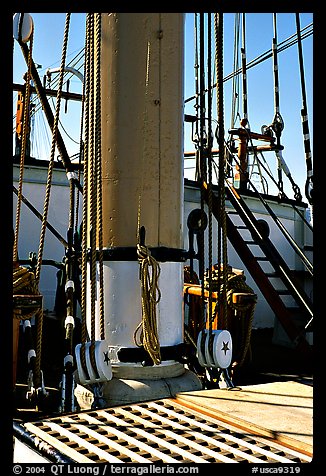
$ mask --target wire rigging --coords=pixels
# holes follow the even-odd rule
[[[302,127],[304,142],[304,148],[306,160],[307,176],[305,186],[305,194],[308,201],[310,205],[313,205],[313,174],[312,159],[310,143],[309,125],[308,118],[307,105],[305,83],[304,65],[303,60],[302,39],[302,35],[300,25],[300,13],[295,13],[296,20],[297,38],[299,61],[300,77],[301,81],[302,105],[301,113],[302,121]]]
[[[272,50],[271,48],[254,59],[247,63],[246,68],[247,70],[251,68],[256,66],[262,62],[272,57]],[[281,52],[297,43],[296,34],[289,37],[278,45],[278,52]],[[313,34],[312,23],[301,30],[301,39],[305,39]],[[242,68],[237,69],[239,70],[234,71],[228,75],[224,77],[223,81],[225,82],[242,73]],[[195,95],[188,98],[184,101],[185,104],[195,99],[196,97]],[[212,88],[216,88],[216,83],[209,87]],[[309,29],[307,32],[303,30]]]

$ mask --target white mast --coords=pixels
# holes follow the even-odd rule
[[[113,373],[113,379],[103,384],[103,396],[108,404],[114,404],[170,396],[170,392],[192,390],[202,388],[199,379],[174,358],[163,359],[159,365],[144,366],[133,358],[139,349],[134,340],[134,332],[141,320],[141,293],[137,255],[137,241],[138,225],[146,227],[145,242],[159,263],[161,271],[158,282],[161,297],[156,307],[158,338],[162,350],[183,344],[183,270],[185,255],[183,248],[183,98],[184,68],[183,64],[184,22],[184,13],[102,13],[101,75],[103,221],[105,325],[105,338],[108,343]],[[124,362],[115,359],[122,349]],[[91,317],[89,308],[87,317],[89,325]]]

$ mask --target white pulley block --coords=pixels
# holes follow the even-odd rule
[[[108,342],[105,340],[101,340],[99,341],[95,341],[94,357],[95,357],[96,368],[98,375],[97,376],[95,371],[91,362],[91,358],[90,354],[91,350],[91,341],[83,344],[78,344],[75,349],[77,368],[79,379],[81,384],[91,384],[108,381],[112,379],[112,370],[111,363],[109,357]],[[89,378],[85,374],[81,361],[81,349],[83,345],[85,346],[85,354],[86,366]]]
[[[13,20],[13,35],[16,40],[24,43],[28,42],[32,34],[33,30],[33,20],[30,14],[26,13],[15,13]]]
[[[209,331],[207,328],[199,332],[197,343],[197,355],[200,365],[204,367],[211,367],[225,369],[231,365],[232,357],[232,341],[231,334],[226,330],[215,330]],[[213,339],[212,347],[210,344],[210,338]]]

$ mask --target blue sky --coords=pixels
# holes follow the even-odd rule
[[[283,156],[295,181],[300,187],[303,197],[306,171],[300,111],[302,104],[297,45],[295,44],[278,54],[280,94],[280,112],[284,122],[284,129],[282,133],[281,142],[284,147]],[[42,78],[48,68],[60,66],[61,50],[65,19],[65,13],[31,13],[34,21],[34,40],[33,53],[34,61],[40,65],[39,73]],[[248,114],[251,130],[259,133],[262,125],[271,123],[274,116],[273,71],[272,59],[271,58],[248,70]],[[246,44],[247,62],[251,61],[271,48],[273,33],[273,15],[269,13],[247,13],[246,18]],[[185,25],[185,99],[194,95],[194,14],[187,14]],[[64,129],[62,133],[68,152],[72,155],[78,152],[78,145],[73,141],[79,141],[79,104],[70,101],[68,105],[68,114],[64,114],[64,105],[62,105],[61,120]],[[313,34],[303,41],[303,50],[310,135],[312,144],[313,129]],[[84,46],[85,18],[84,14],[72,13],[71,18],[67,62],[71,61]],[[228,12],[224,17],[224,78],[233,71],[234,14]],[[277,26],[278,44],[296,33],[295,13],[278,13],[277,18]],[[22,77],[27,68],[21,53],[19,45],[15,42],[14,51],[14,59],[13,82],[22,83]],[[232,80],[224,82],[224,104],[226,137],[230,122]],[[35,121],[35,134],[34,139],[38,142],[48,136],[47,126],[39,116]],[[300,17],[301,29],[313,22],[313,14],[303,13]],[[185,126],[185,151],[195,150],[191,141],[189,127]],[[275,172],[276,161],[274,152],[265,153],[265,158],[271,170]],[[70,92],[81,92],[81,81],[73,76],[70,83]],[[194,100],[185,104],[185,114],[195,114]],[[35,150],[40,158],[48,158],[49,149],[42,150],[40,146]],[[292,197],[292,188],[284,176],[285,192]],[[185,171],[186,176],[192,177],[193,171]],[[216,103],[215,94],[212,103]],[[14,109],[16,95],[14,94]]]

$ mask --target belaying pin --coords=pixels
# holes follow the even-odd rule
[[[226,330],[214,330],[204,329],[199,332],[197,343],[197,355],[199,363],[203,367],[210,367],[224,369],[228,368],[231,364],[232,358],[232,341],[231,334]]]
[[[75,349],[75,353],[79,380],[82,385],[88,385],[101,382],[104,382],[112,379],[112,366],[109,357],[108,342],[104,339],[99,341],[78,344]],[[82,345],[84,346],[86,365],[88,377],[85,372],[81,360]],[[90,346],[94,345],[94,359],[96,367],[95,369],[92,364],[91,353],[93,351]]]

